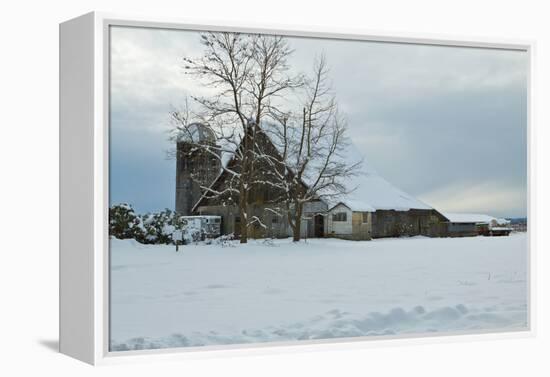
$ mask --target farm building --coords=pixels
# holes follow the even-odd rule
[[[496,218],[488,215],[480,214],[454,213],[445,213],[445,217],[449,218],[448,235],[451,237],[478,236],[476,235],[494,236],[509,235],[513,229],[511,228],[509,219]]]
[[[327,236],[356,240],[367,240],[373,238],[408,236],[422,235],[432,237],[440,237],[446,234],[447,218],[433,208],[400,190],[388,182],[371,169],[364,167],[364,173],[352,182],[357,188],[349,198],[338,202],[329,209],[327,219]]]
[[[302,238],[317,237],[336,237],[355,240],[368,240],[372,238],[423,235],[433,237],[445,236],[447,232],[447,218],[433,208],[398,189],[382,178],[373,170],[364,165],[357,178],[350,181],[350,187],[356,188],[350,196],[338,202],[330,203],[318,199],[305,203],[301,226],[301,234]],[[239,171],[238,160],[229,156],[210,156],[190,146],[190,141],[216,144],[215,136],[205,127],[197,124],[191,128],[192,132],[177,142],[176,185],[176,212],[185,215],[207,215],[220,216],[221,220],[220,229],[222,234],[239,234],[241,221],[237,204],[239,200],[238,195],[232,188],[232,176],[226,170]],[[272,185],[261,185],[251,191],[248,203],[252,210],[252,215],[259,221],[248,229],[250,238],[261,238],[265,237],[278,238],[291,236],[292,232],[281,203],[277,201],[282,195]],[[261,141],[267,154],[279,153],[266,134],[262,133]],[[258,181],[269,181],[270,168],[260,166],[258,170],[265,174]],[[210,192],[224,193],[221,195],[208,195],[200,187],[208,187]],[[226,169],[222,169],[222,163]]]
[[[208,154],[192,147],[193,143],[216,145],[215,137],[207,127],[199,124],[190,125],[191,132],[185,134],[177,141],[176,184],[176,212],[183,215],[212,215],[221,217],[220,229],[222,234],[230,234],[239,235],[241,221],[237,204],[239,200],[238,195],[235,191],[236,185],[228,170],[236,172],[240,171],[239,162],[228,153],[220,158]],[[283,195],[273,186],[266,184],[257,184],[256,188],[250,192],[248,203],[251,208],[251,216],[259,219],[248,230],[250,238],[278,238],[287,237],[292,234],[285,211],[278,199]],[[312,200],[304,204],[301,226],[301,236],[305,238],[310,237],[323,237],[325,232],[324,217],[319,215],[326,213],[327,205],[323,200]],[[262,150],[267,154],[279,153],[264,132],[257,132],[258,143],[262,143]],[[256,181],[269,181],[271,167],[263,166],[261,160],[258,164]],[[207,194],[207,190],[201,190],[201,187],[209,187],[209,192],[218,192],[223,194],[213,196]],[[222,164],[227,168],[222,170]]]
[[[189,126],[186,133],[181,135],[177,143],[176,156],[176,199],[175,208],[177,213],[188,216],[193,214],[193,208],[203,193],[201,186],[210,186],[220,173],[221,169],[221,160],[216,156],[193,147],[193,143],[209,144],[216,145],[216,138],[213,132],[208,128],[198,123],[194,123]]]

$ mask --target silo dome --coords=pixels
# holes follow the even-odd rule
[[[212,143],[216,143],[216,137],[214,133],[209,126],[201,123],[193,123],[186,127],[185,129],[181,130],[178,138],[178,142],[201,143],[207,142]]]

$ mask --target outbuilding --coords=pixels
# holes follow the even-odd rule
[[[354,205],[349,202],[339,202],[328,211],[327,222],[327,236],[346,239],[361,240],[370,240],[372,237],[372,208],[359,205]]]
[[[510,220],[498,218],[483,214],[455,213],[445,213],[444,215],[449,219],[448,228],[448,235],[451,237],[458,237],[484,235],[485,236],[496,236],[509,235],[513,229],[510,227]]]
[[[435,209],[397,188],[391,184],[367,166],[364,173],[357,177],[351,182],[356,188],[348,197],[333,204],[328,211],[326,236],[355,240],[367,240],[375,238],[412,236],[421,235],[432,237],[441,237],[446,236],[448,219]]]

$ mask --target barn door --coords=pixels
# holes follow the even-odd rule
[[[241,228],[241,224],[240,217],[239,216],[235,216],[234,219],[234,234],[235,238],[238,238],[240,235]]]
[[[324,217],[320,214],[314,216],[314,237],[318,237],[319,238],[324,237]]]

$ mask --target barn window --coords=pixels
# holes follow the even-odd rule
[[[333,214],[333,221],[339,221],[343,222],[347,221],[347,213],[345,212],[341,212]]]
[[[367,212],[363,212],[362,215],[362,223],[364,224],[368,223],[368,214]]]
[[[272,223],[275,224],[279,222],[278,218],[277,216],[273,216],[272,219]]]

